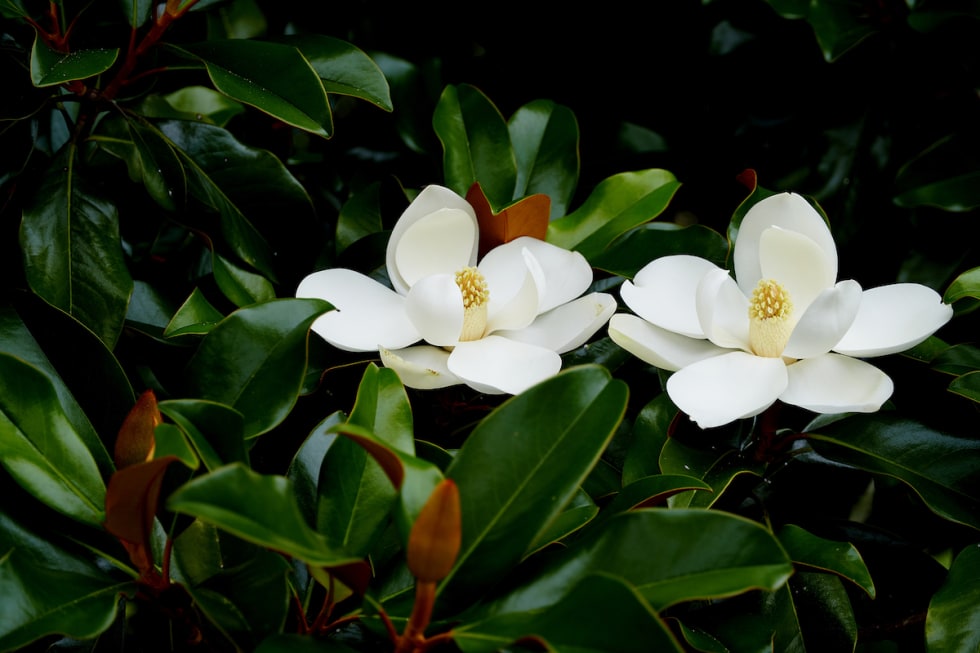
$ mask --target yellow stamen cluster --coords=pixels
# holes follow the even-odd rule
[[[758,356],[773,357],[781,357],[792,330],[791,317],[793,305],[788,292],[774,280],[762,279],[754,290],[749,305],[750,331],[750,341],[753,352]]]
[[[486,280],[476,267],[465,267],[455,273],[455,281],[461,292],[464,309],[464,322],[459,341],[470,341],[482,338],[486,329],[487,317],[487,305],[489,298],[489,291]]]

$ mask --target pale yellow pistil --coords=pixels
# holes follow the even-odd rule
[[[485,278],[476,267],[465,267],[455,273],[455,281],[461,292],[464,306],[464,322],[459,341],[471,341],[481,339],[485,333],[487,322],[487,305],[489,297],[489,292]]]
[[[749,335],[751,348],[756,355],[766,357],[780,357],[792,331],[791,318],[793,307],[789,294],[781,285],[774,281],[762,279],[754,290],[749,305],[750,328]]]

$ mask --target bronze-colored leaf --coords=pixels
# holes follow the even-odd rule
[[[418,581],[435,583],[441,580],[450,572],[458,555],[461,543],[461,513],[459,493],[455,482],[450,479],[445,479],[436,487],[423,507],[410,532],[407,550],[407,561],[409,569]]]
[[[479,182],[473,184],[467,192],[466,199],[473,207],[477,216],[480,234],[478,256],[482,258],[490,250],[500,245],[511,241],[521,236],[529,236],[542,240],[546,237],[549,220],[551,199],[545,194],[537,194],[526,197],[497,213],[494,212]]]
[[[155,438],[154,433],[156,426],[162,423],[162,417],[153,390],[146,390],[141,395],[125,419],[118,433],[114,449],[114,461],[118,470],[138,463],[142,463],[152,459],[155,448]]]

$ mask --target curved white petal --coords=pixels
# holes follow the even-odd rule
[[[383,364],[396,372],[405,386],[420,389],[435,389],[460,384],[461,380],[449,371],[447,364],[449,353],[443,349],[426,345],[422,345],[394,350],[390,350],[380,347],[379,351]]]
[[[556,374],[561,369],[561,359],[558,354],[548,349],[495,336],[488,336],[480,340],[459,343],[453,350],[448,359],[448,368],[470,387],[487,394],[518,394],[531,386]]]
[[[349,351],[376,351],[379,346],[398,348],[407,346],[420,340],[421,336],[406,313],[404,298],[385,286],[362,274],[348,269],[334,268],[313,273],[302,279],[296,291],[296,296],[302,298],[320,298],[329,302],[337,309],[321,315],[312,325],[312,330],[333,346]]]
[[[409,318],[424,340],[433,345],[440,346],[451,346],[457,342],[462,331],[464,320],[464,309],[462,295],[453,275],[445,274],[437,274],[422,278],[411,287],[405,300],[405,309]]]
[[[800,361],[788,367],[789,385],[780,397],[782,401],[819,413],[874,412],[892,395],[893,383],[886,374],[869,363],[838,354],[827,354]]]
[[[450,189],[436,185],[430,185],[423,189],[399,218],[394,227],[387,246],[386,263],[389,277],[395,290],[403,296],[421,277],[438,273],[452,273],[464,267],[475,265],[477,256],[479,232],[477,217],[471,205]]]
[[[718,346],[707,340],[692,338],[672,332],[652,324],[634,315],[621,313],[613,315],[609,322],[608,333],[613,342],[645,362],[668,371],[675,371],[702,360],[731,352]]]
[[[634,277],[633,281],[625,281],[620,288],[621,298],[635,314],[660,327],[692,338],[704,338],[705,334],[701,328],[696,307],[696,294],[698,285],[707,272],[720,269],[705,259],[688,255],[672,255],[655,259],[642,268]]]
[[[842,354],[859,357],[874,357],[904,351],[922,342],[949,321],[954,313],[952,307],[943,303],[938,293],[924,285],[912,283],[901,283],[874,288],[864,292],[858,313],[850,329],[833,349]]]
[[[487,263],[489,256],[507,245],[493,249],[478,266],[486,280],[489,296],[487,308],[487,334],[500,330],[523,329],[532,323],[539,311],[540,299],[545,283],[544,274],[534,256],[525,248],[515,249],[509,248],[503,256],[496,257]]]
[[[703,429],[724,425],[738,419],[759,414],[775,402],[787,387],[787,367],[780,359],[757,356],[740,351],[735,351],[695,363],[676,372],[669,378],[666,385],[669,396],[679,409],[686,413]]]
[[[805,235],[824,251],[833,271],[830,284],[836,279],[838,262],[836,246],[827,224],[813,206],[800,195],[792,193],[781,193],[766,198],[753,205],[742,219],[736,236],[733,257],[735,277],[746,294],[750,294],[757,282],[763,277],[759,254],[761,234],[772,226]]]
[[[560,354],[573,350],[588,341],[601,327],[607,323],[616,310],[617,306],[615,298],[607,293],[590,293],[571,302],[564,304],[538,316],[531,324],[523,329],[499,331],[495,334],[516,341],[547,348]]]
[[[844,280],[833,287],[825,290],[814,300],[795,326],[783,353],[787,357],[799,359],[808,358],[826,353],[832,350],[851,326],[858,312],[862,297],[862,290],[859,284],[852,280]]]
[[[701,328],[706,337],[720,347],[750,351],[749,318],[749,301],[729,274],[724,270],[717,268],[707,272],[698,285],[696,292],[696,306]]]
[[[789,294],[796,314],[801,315],[822,291],[833,286],[836,280],[836,258],[831,262],[826,252],[815,241],[804,235],[777,227],[773,227],[763,231],[759,239],[759,254],[761,278],[776,280]],[[740,286],[749,296],[759,280],[751,281],[751,288],[747,280],[740,279]]]
[[[532,237],[523,236],[497,248],[486,255],[481,263],[481,270],[487,266],[487,258],[492,258],[495,250],[503,248],[524,248],[532,254],[540,266],[545,278],[544,293],[539,299],[538,313],[543,313],[580,296],[588,289],[593,280],[593,271],[591,266],[582,254],[576,251],[571,251]]]

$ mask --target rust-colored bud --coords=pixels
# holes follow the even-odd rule
[[[153,390],[146,390],[141,395],[125,419],[118,433],[114,448],[114,459],[117,470],[131,465],[152,460],[155,449],[155,427],[162,423],[162,418]]]
[[[458,488],[451,479],[444,479],[434,490],[423,507],[410,532],[407,551],[407,561],[409,569],[417,581],[435,583],[447,576],[455,563],[461,545],[461,514]]]

